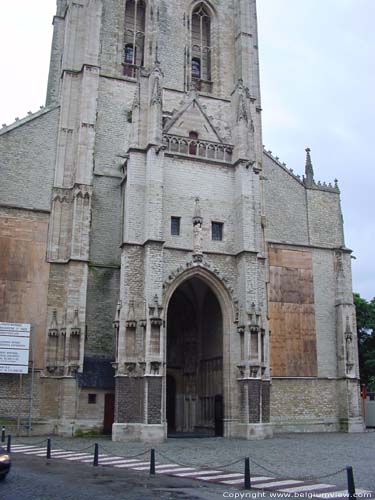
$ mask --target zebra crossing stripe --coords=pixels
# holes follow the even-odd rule
[[[158,473],[162,474],[166,474],[170,473],[172,475],[176,475],[177,477],[177,474],[173,474],[176,472],[191,471],[195,470],[193,468],[183,467],[179,468],[178,468],[163,470],[157,470]]]
[[[123,459],[121,462],[121,464],[131,464],[135,465],[140,463],[140,461],[135,459]]]
[[[214,480],[215,481],[223,479],[228,479],[232,478],[233,479],[243,477],[243,474],[237,473],[230,473],[226,474],[221,474],[212,476],[202,476],[198,479],[206,481]]]
[[[311,492],[310,491],[325,489],[330,488],[335,488],[331,485],[319,483],[316,484],[294,487],[281,489],[280,491],[288,493]]]
[[[140,470],[136,468],[134,467],[136,466],[143,466],[148,465],[145,469],[142,468],[142,470],[148,470],[149,464],[149,462],[139,462],[137,463],[129,463],[114,465],[115,467],[124,468],[134,468],[134,470]]]
[[[124,460],[124,457],[112,456],[108,456],[107,458],[103,458],[101,461],[101,463],[105,463],[113,461]]]
[[[53,450],[51,452],[51,457],[54,458],[63,458],[72,457],[76,455],[76,452],[69,452],[65,451],[60,452]]]
[[[24,451],[23,454],[31,455],[32,454],[40,454],[44,452],[45,455],[46,453],[46,448],[34,448],[36,449]]]
[[[157,465],[156,468],[155,466],[156,470],[168,468],[176,468],[181,467],[177,464],[163,464],[161,465]]]
[[[214,471],[210,471],[205,470],[205,471],[190,472],[184,473],[176,474],[176,476],[181,477],[200,476],[206,476],[211,474],[213,474],[211,475],[218,474],[222,471],[212,470]]]
[[[91,458],[89,458],[81,460],[82,463],[89,463],[93,461],[94,454],[91,454]],[[99,465],[100,463],[100,459],[107,457],[109,456],[106,454],[100,454],[102,455],[98,455],[99,461]]]
[[[77,454],[72,457],[67,457],[66,460],[73,461],[79,461],[87,458],[92,457],[92,454],[86,453],[80,453],[78,454]]]
[[[295,480],[290,480],[292,479],[288,480],[275,481],[259,483],[254,486],[258,489],[259,488],[263,488],[276,487],[285,485],[286,487],[289,483],[290,485],[297,484],[303,484],[303,481]]]
[[[139,466],[133,467],[134,470],[141,471],[148,470],[150,467],[150,462],[145,462],[141,467],[141,464],[137,465]]]
[[[220,483],[228,485],[235,485],[244,484],[244,479],[242,476],[242,478],[231,480],[218,481],[220,482]]]
[[[99,465],[108,466],[110,466],[120,464],[128,463],[127,461],[123,459],[119,459],[111,461],[105,461],[104,463],[104,459],[100,461]]]
[[[12,451],[19,452],[23,452],[25,450],[31,450],[35,449],[35,446],[28,446],[16,445],[12,445],[11,447]]]

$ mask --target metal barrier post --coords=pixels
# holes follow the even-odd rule
[[[249,458],[245,458],[244,480],[244,488],[245,490],[249,490],[251,489],[251,485],[250,466],[250,460]]]
[[[11,451],[11,436],[9,433],[7,441],[7,452],[10,453]]]
[[[5,428],[6,427],[2,426],[1,437],[1,442],[4,443],[5,443]]]
[[[150,475],[155,475],[155,450],[153,449],[151,449],[150,458]]]
[[[47,459],[51,459],[51,440],[49,437],[47,440],[47,444],[46,457]]]
[[[98,443],[95,443],[94,454],[93,466],[98,466],[99,462],[99,447]]]
[[[349,500],[355,500],[356,496],[354,479],[353,470],[352,466],[348,466],[346,467],[347,473],[347,478],[348,488]]]

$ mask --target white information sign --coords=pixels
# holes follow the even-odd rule
[[[28,372],[29,351],[30,337],[30,324],[4,323],[0,323],[0,373],[23,374],[27,374]]]

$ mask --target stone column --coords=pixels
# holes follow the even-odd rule
[[[340,426],[342,430],[349,432],[363,432],[365,428],[362,412],[362,408],[360,392],[358,356],[358,344],[355,312],[355,308],[353,303],[350,256],[351,252],[340,249],[336,251],[335,256],[336,282],[336,324],[337,346],[338,372],[338,393]]]

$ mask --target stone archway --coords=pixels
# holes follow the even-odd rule
[[[223,315],[221,306],[217,297],[210,286],[201,277],[193,275],[182,282],[174,291],[169,300],[167,319],[167,348],[166,359],[167,363],[166,412],[169,433],[174,432],[197,433],[205,435],[223,435],[223,394],[224,390],[223,353],[224,348],[223,325]]]

